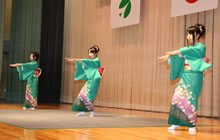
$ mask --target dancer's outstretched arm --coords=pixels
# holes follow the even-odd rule
[[[168,55],[165,55],[157,58],[161,61],[161,62],[166,61],[169,59],[170,55],[166,54]]]
[[[67,57],[65,58],[66,62],[74,62],[74,63],[78,61],[81,61],[82,63],[83,59],[79,59],[73,58],[72,57],[68,58]]]
[[[23,65],[21,63],[17,63],[16,64],[12,64],[8,65],[11,67],[15,67]]]
[[[175,51],[167,52],[166,51],[166,55],[159,57],[157,58],[162,61],[167,61],[171,55],[178,55],[182,53],[178,50]]]

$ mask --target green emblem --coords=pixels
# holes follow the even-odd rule
[[[131,1],[129,0],[122,0],[119,6],[119,9],[121,9],[125,7],[126,6],[124,13],[124,18],[127,18],[129,15],[131,11]],[[120,13],[119,15],[121,18],[122,14],[122,13]]]

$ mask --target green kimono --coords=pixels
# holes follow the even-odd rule
[[[29,108],[36,107],[37,105],[38,86],[38,79],[36,74],[35,71],[38,67],[38,64],[35,60],[34,62],[24,63],[20,66],[17,67],[17,69],[19,73],[19,80],[27,80],[25,96],[25,101],[23,105],[24,107]]]
[[[202,87],[203,81],[203,71],[213,66],[203,61],[204,56],[205,58],[206,48],[202,43],[199,43],[194,46],[186,47],[180,49],[181,55],[181,56],[177,55],[171,56],[171,63],[170,79],[173,80],[179,77],[181,77],[181,78],[175,90],[170,108],[170,110],[168,124],[184,126],[190,127],[194,127],[196,124],[196,118],[198,107],[198,98],[199,98]],[[191,70],[185,70],[184,72],[184,67],[185,59],[191,68]]]
[[[75,100],[72,105],[72,111],[79,111],[88,112],[93,111],[93,102],[97,94],[98,89],[100,81],[101,76],[99,72],[98,73],[98,68],[100,68],[100,62],[99,58],[96,58],[92,59],[83,59],[82,63],[78,61],[76,64],[76,71],[74,80],[85,80],[86,82],[81,90],[79,94]]]

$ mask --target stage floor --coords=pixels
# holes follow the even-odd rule
[[[97,128],[88,128],[81,126],[81,128],[77,128],[75,127],[67,129],[62,128],[58,126],[55,128],[40,129],[36,130],[32,127],[28,128],[4,123],[0,123],[0,140],[76,140],[139,140],[149,139],[158,140],[168,139],[177,140],[193,140],[197,139],[202,140],[213,140],[220,139],[220,119],[203,117],[198,117],[198,124],[207,124],[197,127],[197,133],[189,133],[187,128],[183,127],[179,128],[175,131],[169,132],[164,122],[168,117],[168,113],[159,113],[139,111],[110,108],[100,107],[95,107],[95,112],[97,112],[97,118],[93,118],[85,117],[77,121],[82,121],[83,119],[88,121],[97,121],[98,117],[105,117],[101,119],[110,119],[105,116],[113,115],[115,121],[119,121],[116,117],[129,117],[144,118],[140,120],[143,121],[148,118],[152,120],[162,120],[163,125],[150,127],[151,126],[145,127],[137,127],[129,125],[117,128],[110,122],[109,128],[107,128],[100,126]],[[22,104],[10,104],[0,103],[0,112],[1,116],[6,120],[10,119],[10,114],[13,116],[13,111],[15,115],[22,115],[22,112],[25,112],[24,115],[29,113],[30,111],[34,116],[37,112],[44,113],[40,115],[44,118],[42,115],[51,112],[57,114],[57,112],[65,113],[70,116],[76,114],[70,111],[71,109],[71,104],[49,105],[40,105],[37,110],[32,111],[30,110],[22,110]],[[27,118],[23,117],[23,121],[28,123]],[[22,116],[18,118],[22,120]],[[125,121],[133,121],[129,119]],[[11,118],[12,120],[17,118]],[[120,121],[124,124],[125,122]],[[7,116],[6,113],[9,113]],[[114,123],[117,124],[118,122]]]

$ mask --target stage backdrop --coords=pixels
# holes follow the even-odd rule
[[[63,40],[63,33],[64,11],[64,1],[66,0],[43,0],[42,19],[41,33],[40,62],[40,66],[42,69],[42,74],[40,78],[39,79],[39,94],[38,99],[39,103],[59,103],[60,101],[61,83],[61,76],[62,66],[63,58],[62,60]]]
[[[11,31],[10,38],[9,63],[22,63],[29,62],[30,60],[29,55],[30,57],[30,52],[37,51],[41,50],[40,49],[40,44],[41,22],[41,16],[42,4],[42,0],[12,0],[12,4]],[[25,93],[25,82],[18,79],[18,74],[16,68],[10,68],[8,67],[9,70],[8,75],[8,82],[6,90],[7,90],[6,95],[6,101],[11,102],[23,102]]]
[[[3,47],[4,33],[4,20],[5,16],[3,15],[5,15],[5,11],[6,1],[4,0],[0,0],[0,80],[2,76],[2,63],[3,59],[2,61],[3,55]],[[1,98],[1,94],[0,92],[0,96]]]
[[[207,57],[211,58],[213,63],[213,68],[206,73],[204,79],[204,86],[199,101],[199,115],[206,116],[220,116],[220,88],[219,84],[220,80],[220,56],[218,53],[220,50],[220,40],[218,39],[220,35],[220,18],[220,9],[213,10],[189,15],[170,18],[171,6],[171,0],[142,0],[141,5],[140,24],[114,29],[110,29],[110,9],[111,5],[110,0],[66,0],[65,3],[63,57],[69,57],[84,58],[88,56],[87,51],[89,47],[95,44],[100,45],[100,53],[99,55],[102,65],[106,70],[103,78],[101,81],[97,97],[95,101],[95,105],[100,106],[142,110],[165,112],[169,112],[169,108],[171,100],[177,81],[169,81],[169,74],[170,71],[168,65],[158,63],[157,57],[165,54],[166,51],[174,50],[184,46],[185,44],[186,27],[190,26],[198,22],[206,25],[207,31],[205,43],[207,47]],[[61,101],[65,103],[72,103],[78,94],[84,82],[74,82],[74,65],[63,63],[62,78],[62,86]]]

